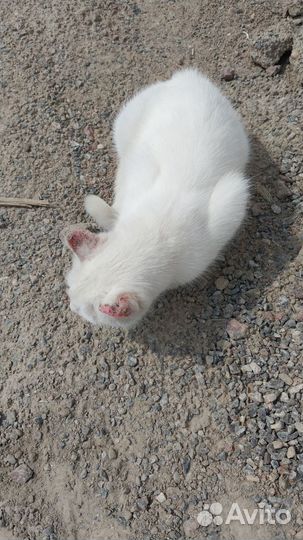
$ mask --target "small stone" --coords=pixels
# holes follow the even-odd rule
[[[277,205],[273,204],[271,207],[271,208],[273,212],[273,213],[277,214],[277,215],[281,213],[281,207],[280,207]]]
[[[263,398],[261,393],[257,391],[250,394],[250,398],[257,403],[261,403],[263,402]]]
[[[298,384],[289,388],[289,392],[291,395],[295,395],[297,393],[301,392],[303,389],[303,383],[299,384]]]
[[[266,72],[269,76],[273,77],[280,73],[281,69],[281,65],[278,64],[278,65],[269,66],[266,70]]]
[[[191,466],[191,459],[188,455],[183,459],[182,466],[183,470],[185,474],[188,474],[189,471]]]
[[[256,362],[253,361],[248,364],[246,364],[240,368],[245,373],[254,372],[252,373],[259,374],[261,371],[261,369]]]
[[[117,457],[117,452],[114,448],[110,448],[108,452],[108,456],[110,460],[115,460]]]
[[[302,83],[303,79],[303,28],[296,30],[294,36],[294,40],[292,52],[289,60],[292,67],[297,76]]]
[[[284,446],[284,443],[283,442],[279,440],[274,440],[276,441],[273,441],[272,445],[275,450],[280,449]]]
[[[247,335],[248,330],[248,326],[246,324],[242,323],[241,323],[235,319],[230,319],[227,324],[226,330],[230,338],[235,340],[243,338]]]
[[[267,31],[261,33],[257,33],[251,36],[251,56],[254,62],[266,69],[270,66],[278,64],[282,56],[287,52],[291,50],[293,41],[292,32],[290,25],[285,23],[281,23],[267,29]]]
[[[291,191],[285,183],[284,181],[279,179],[279,180],[276,181],[275,185],[276,193],[277,197],[281,200],[286,199],[291,196],[292,192]],[[279,66],[271,66],[274,67],[274,68]]]
[[[303,14],[303,1],[301,0],[284,0],[284,16],[289,16],[293,18],[302,16]]]
[[[209,413],[206,408],[204,412],[204,413],[200,415],[195,415],[190,422],[190,430],[194,433],[196,433],[206,428],[210,425],[210,417]]]
[[[162,492],[155,497],[158,502],[161,503],[165,502],[166,498],[165,494]]]
[[[109,492],[108,489],[105,488],[101,488],[100,492],[100,496],[104,499],[108,498],[107,497]]]
[[[175,481],[178,485],[180,481],[180,473],[179,475],[178,471],[176,471],[173,476],[174,481]]]
[[[15,465],[17,461],[15,457],[11,454],[8,454],[5,459],[7,463],[9,463],[11,465]]]
[[[137,366],[138,362],[138,359],[133,356],[129,355],[127,359],[127,363],[129,367],[133,367]]]
[[[295,425],[296,430],[301,434],[303,434],[303,422],[297,422]]]
[[[290,386],[293,382],[293,381],[289,375],[285,373],[280,373],[279,376],[280,379],[285,383]]]
[[[229,82],[235,79],[236,73],[235,75],[235,70],[232,68],[227,67],[225,68],[224,68],[221,74],[221,79],[225,81]]]
[[[13,425],[16,421],[16,412],[13,410],[11,410],[6,413],[6,421],[9,425]]]
[[[292,459],[296,456],[296,452],[294,446],[290,446],[287,451],[287,457],[288,459]]]
[[[196,534],[197,529],[199,528],[199,525],[197,521],[191,518],[186,521],[183,524],[184,533],[186,538],[191,538],[195,536]]]
[[[143,511],[147,509],[149,502],[147,498],[148,497],[142,497],[137,500],[137,503],[136,503],[139,510]]]
[[[228,286],[229,282],[229,280],[222,276],[220,276],[215,282],[216,288],[219,290],[223,290]]]
[[[15,469],[11,472],[11,477],[15,482],[20,484],[24,484],[30,480],[33,477],[34,473],[30,468],[29,466],[25,464],[21,464]]]
[[[126,522],[127,522],[131,521],[133,514],[129,510],[125,510],[122,517],[124,518]]]
[[[265,403],[272,403],[276,401],[278,397],[278,394],[273,392],[274,393],[265,394],[263,397]]]

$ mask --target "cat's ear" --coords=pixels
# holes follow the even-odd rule
[[[106,234],[96,234],[91,232],[86,229],[80,228],[72,228],[68,228],[63,230],[60,235],[63,242],[71,251],[77,255],[80,260],[84,260],[90,257],[98,246],[105,242],[106,238]]]
[[[140,308],[140,303],[137,295],[133,293],[124,293],[117,296],[114,303],[104,303],[99,306],[99,311],[111,317],[118,319],[126,318],[132,316],[136,315]]]

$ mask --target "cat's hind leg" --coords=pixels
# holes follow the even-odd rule
[[[116,211],[111,207],[101,198],[95,195],[88,195],[85,199],[85,209],[88,214],[93,218],[98,225],[104,229],[108,230],[113,227],[117,217]]]

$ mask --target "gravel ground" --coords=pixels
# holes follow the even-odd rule
[[[0,537],[47,540],[103,540],[260,539],[303,539],[303,408],[302,344],[303,340],[302,233],[303,1],[170,0],[114,1],[1,1],[1,174],[2,196],[46,198],[55,208],[0,209],[1,247],[2,333],[0,443]],[[138,329],[128,332],[92,328],[69,311],[63,277],[70,263],[58,237],[63,225],[87,220],[82,208],[84,193],[98,193],[110,203],[116,164],[110,135],[113,118],[124,100],[143,85],[165,78],[182,66],[197,66],[219,84],[242,114],[253,144],[250,172],[255,187],[248,218],[241,232],[208,275],[192,286],[166,294]],[[226,516],[232,502],[259,514],[253,525],[235,520],[226,525]],[[291,513],[289,524],[260,524],[260,512],[266,508],[275,512],[283,508]]]

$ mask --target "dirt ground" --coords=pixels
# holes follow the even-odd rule
[[[302,25],[303,9],[301,1],[233,0],[89,0],[16,1],[0,0],[1,16],[1,90],[0,115],[1,157],[1,196],[41,198],[52,202],[53,208],[1,208],[1,291],[0,538],[55,540],[171,540],[186,539],[303,539],[303,398],[302,351],[303,323],[302,252],[303,176],[302,153],[303,82]],[[168,77],[183,66],[196,66],[218,83],[242,115],[252,141],[251,174],[254,192],[246,224],[212,271],[197,284],[166,294],[137,329],[129,332],[93,328],[69,312],[64,279],[70,260],[58,237],[64,224],[89,221],[83,210],[84,193],[97,193],[110,203],[116,164],[111,139],[111,123],[124,100],[144,85]],[[270,57],[271,52],[264,35],[283,24],[290,37],[277,59],[261,67],[250,56],[261,49]],[[242,511],[257,512],[253,525],[247,518],[226,521],[232,502]],[[289,523],[283,525],[276,514],[282,508],[290,513]],[[272,524],[261,522],[264,508],[272,512]]]

